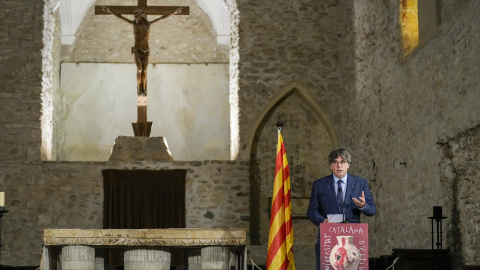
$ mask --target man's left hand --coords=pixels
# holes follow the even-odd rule
[[[363,208],[365,205],[365,198],[364,191],[362,191],[362,196],[357,199],[352,197],[352,199],[357,207],[359,208]]]

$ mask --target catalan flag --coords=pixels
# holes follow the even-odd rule
[[[280,130],[278,130],[278,139],[275,174],[271,212],[271,217],[269,237],[267,261],[267,270],[295,270],[293,251],[293,231],[291,211],[291,198],[289,169],[284,145]]]

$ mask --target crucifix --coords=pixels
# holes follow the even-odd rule
[[[151,129],[152,123],[147,121],[147,73],[149,54],[150,56],[149,39],[150,25],[154,23],[165,19],[173,15],[189,15],[189,6],[147,6],[147,0],[138,0],[138,6],[95,6],[95,15],[113,15],[121,20],[133,25],[135,43],[131,50],[134,57],[137,68],[137,123],[132,123],[135,137],[149,137]],[[147,21],[147,15],[160,15],[162,16],[151,21]],[[121,14],[127,14],[135,16],[132,21]]]

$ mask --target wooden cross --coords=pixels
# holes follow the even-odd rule
[[[180,8],[182,8],[182,11],[175,15],[189,15],[189,6],[147,6],[147,0],[138,0],[138,5],[136,6],[95,6],[95,15],[111,15],[111,13],[102,8],[105,7],[119,14],[126,14],[133,15],[134,11],[138,9],[142,9],[147,15],[167,15],[171,14]],[[147,95],[137,95],[137,123],[132,123],[135,137],[149,137],[151,129],[152,123],[147,121]]]

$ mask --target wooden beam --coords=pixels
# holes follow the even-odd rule
[[[137,106],[137,122],[140,123],[146,123],[147,121],[147,106]]]
[[[147,6],[143,8],[138,6],[105,6],[111,10],[116,12],[120,14],[124,14],[133,15],[134,10],[141,8],[145,11],[147,15],[167,15],[172,13],[179,8],[182,7],[183,11],[176,15],[189,15],[189,6]],[[102,10],[102,6],[95,6],[95,15],[112,15],[108,12]]]

